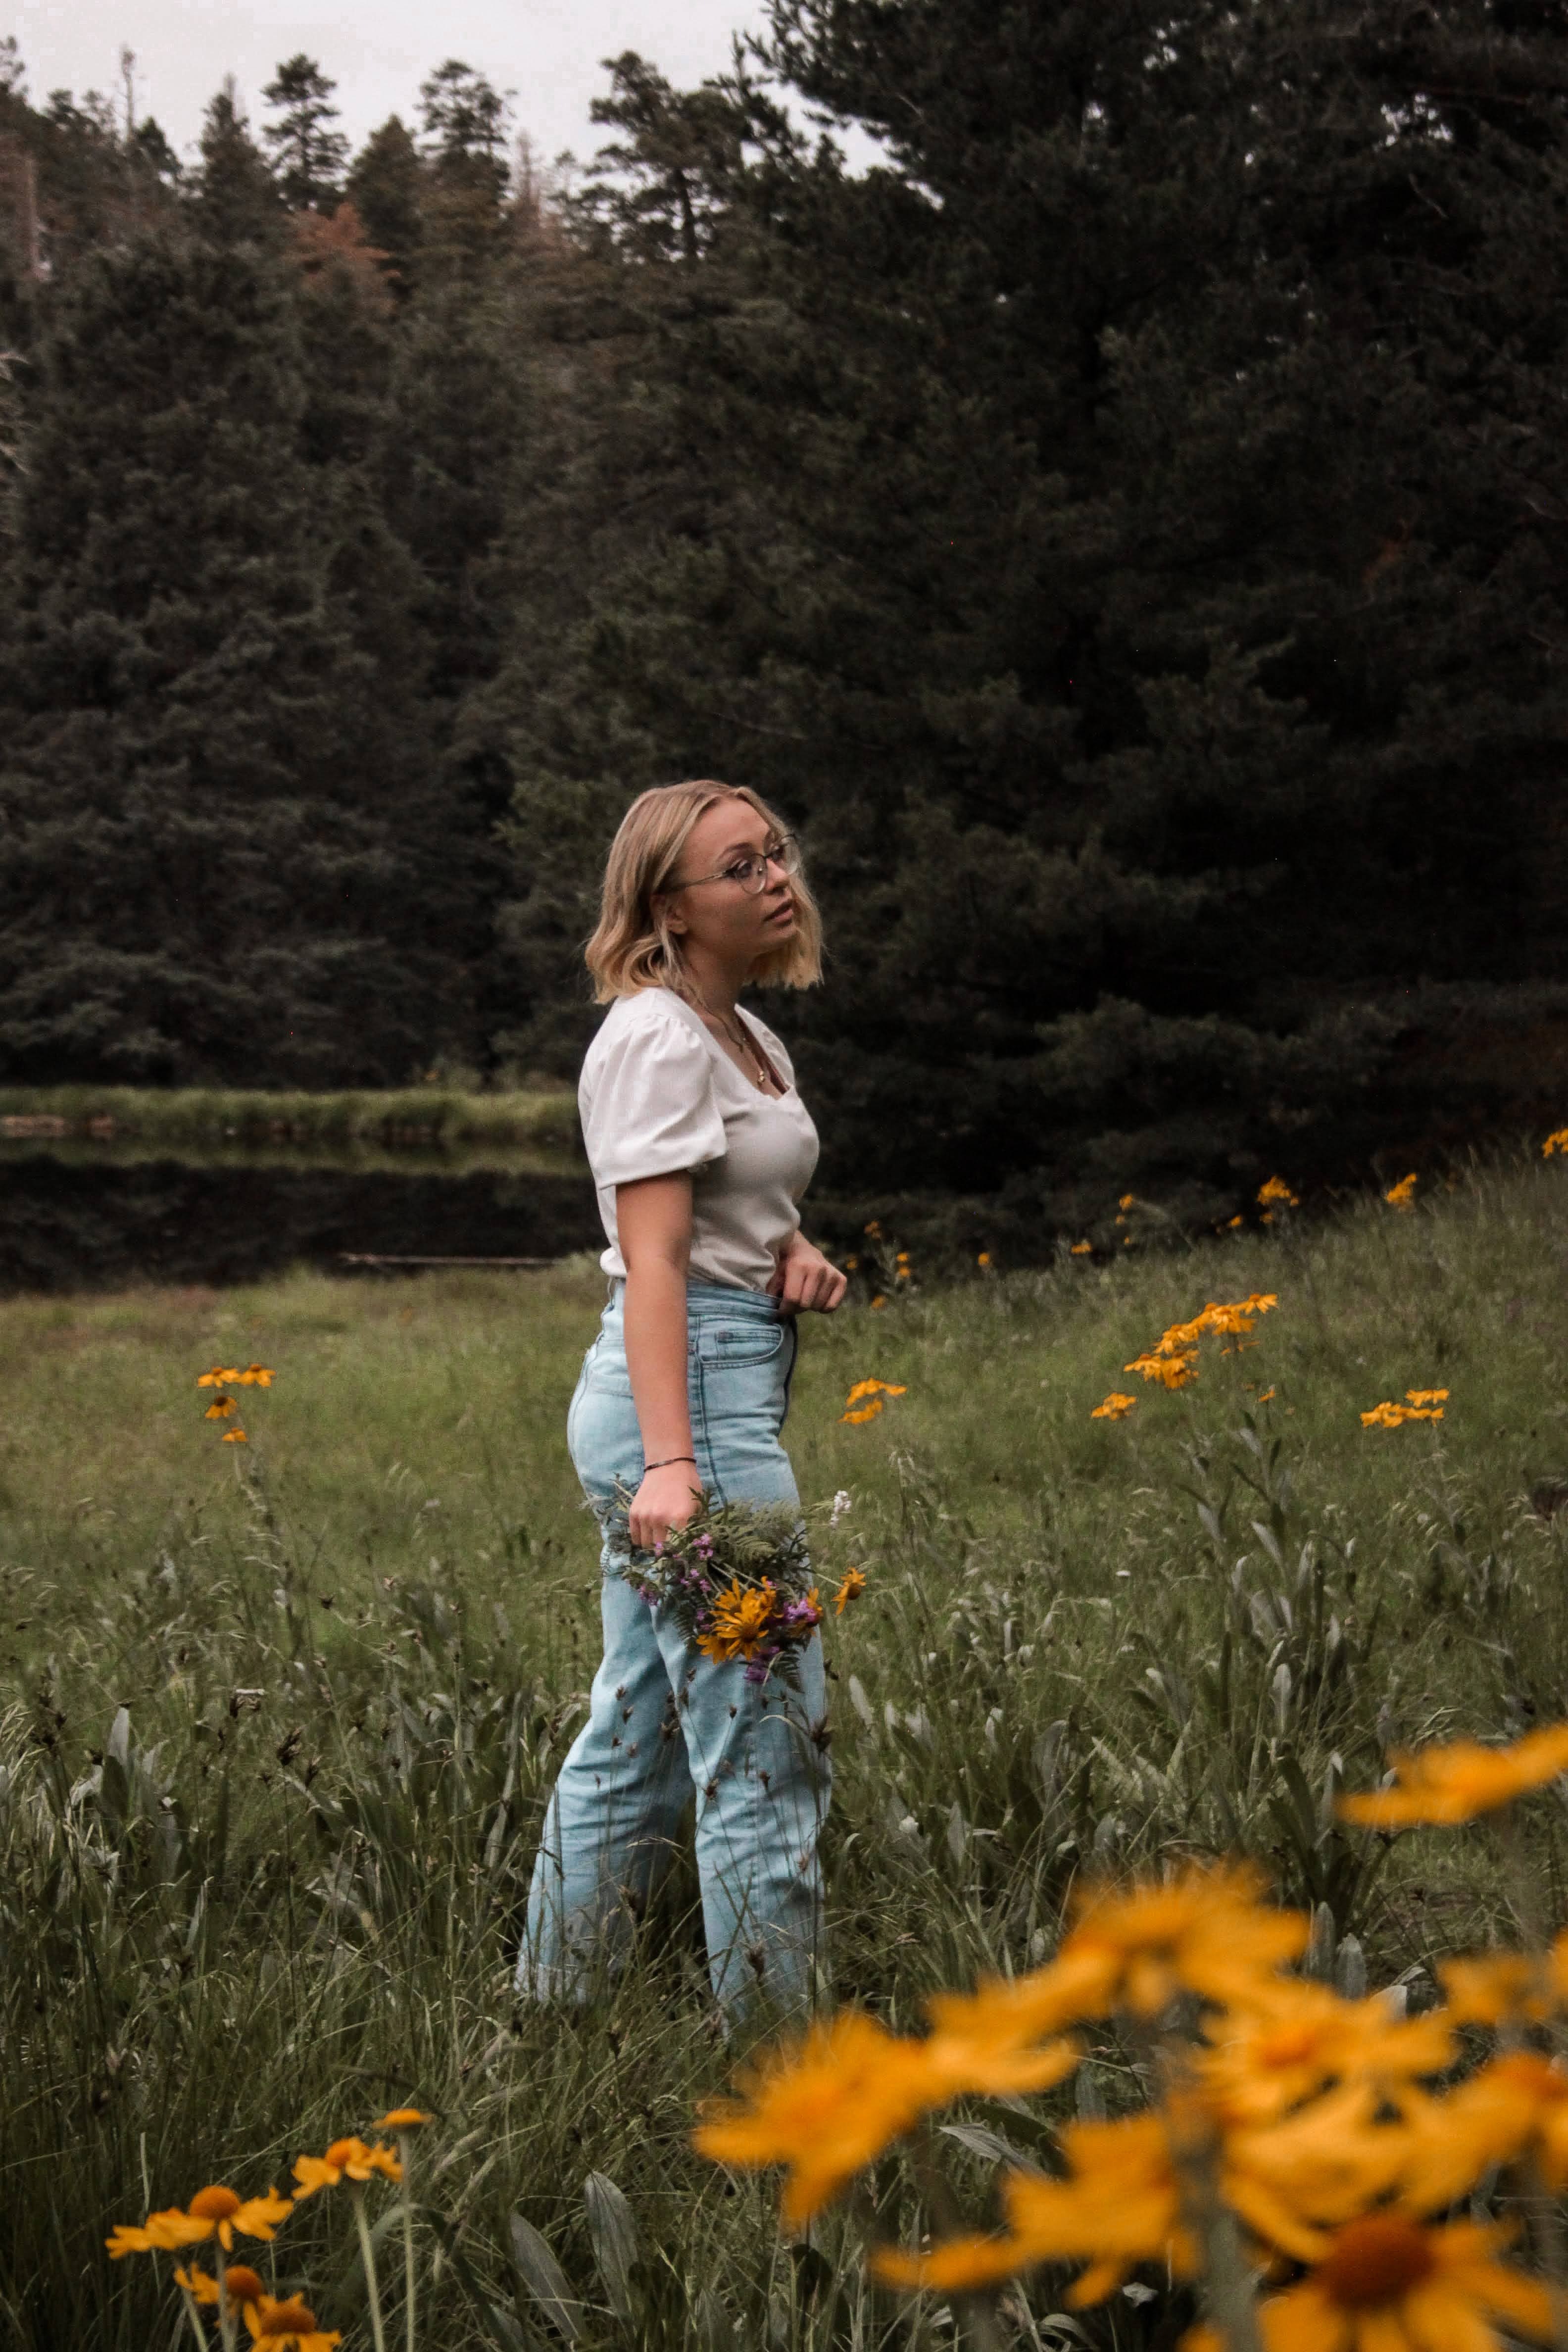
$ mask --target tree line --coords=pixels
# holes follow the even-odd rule
[[[427,1067],[570,1076],[594,1021],[579,961],[605,842],[632,793],[689,773],[753,783],[799,830],[830,927],[828,984],[783,1009],[839,1192],[984,1195],[1003,1229],[1046,1236],[1132,1191],[1184,1218],[1228,1215],[1274,1169],[1332,1181],[1374,1157],[1556,1109],[1563,1073],[1568,453],[1563,410],[1568,215],[1568,11],[1555,0],[775,0],[727,74],[684,92],[635,55],[610,63],[592,164],[542,173],[487,79],[454,59],[353,153],[328,80],[306,56],[281,64],[255,124],[221,91],[187,169],[153,123],[95,98],[30,103],[16,48],[0,54],[0,1076],[273,1084],[401,1082]]]

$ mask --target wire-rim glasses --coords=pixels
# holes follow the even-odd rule
[[[672,883],[667,887],[671,892],[703,884],[723,881],[736,883],[750,895],[758,895],[765,887],[768,865],[777,865],[786,878],[793,879],[802,871],[802,859],[796,837],[787,835],[773,839],[763,851],[731,860],[726,867],[713,873]]]

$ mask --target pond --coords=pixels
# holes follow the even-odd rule
[[[14,1143],[0,1146],[0,1294],[120,1287],[132,1283],[226,1285],[255,1280],[299,1264],[338,1272],[364,1258],[554,1258],[602,1244],[591,1177],[580,1157],[519,1153],[510,1160],[381,1151],[338,1155],[226,1152],[187,1158],[142,1156],[79,1142],[48,1149]]]

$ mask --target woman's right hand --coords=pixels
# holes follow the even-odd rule
[[[646,1472],[631,1505],[627,1519],[632,1546],[649,1550],[665,1540],[672,1528],[686,1525],[700,1500],[701,1491],[695,1465],[681,1460]]]

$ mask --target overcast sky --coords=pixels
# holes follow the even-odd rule
[[[279,6],[233,5],[235,0],[0,0],[0,33],[16,33],[27,72],[27,93],[36,104],[57,88],[119,94],[121,47],[134,50],[137,117],[154,114],[177,151],[195,142],[206,100],[231,71],[253,116],[261,113],[260,91],[280,60],[304,50],[337,82],[343,128],[356,142],[394,110],[413,121],[420,79],[446,58],[458,57],[514,95],[515,119],[546,161],[566,147],[585,157],[604,137],[589,121],[589,103],[606,88],[601,59],[633,48],[680,86],[691,86],[727,63],[732,34],[761,24],[762,0],[446,0],[435,8],[416,0],[362,0],[346,13],[340,0],[286,0]]]

